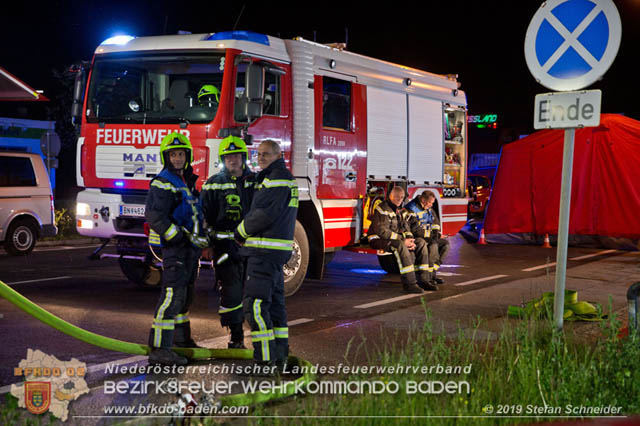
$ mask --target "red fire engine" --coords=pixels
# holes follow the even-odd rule
[[[81,127],[77,153],[77,184],[85,188],[77,197],[77,226],[80,234],[115,241],[122,270],[130,280],[147,285],[159,284],[161,273],[156,255],[149,251],[144,232],[144,205],[150,179],[160,171],[159,144],[164,135],[177,130],[187,135],[194,146],[194,172],[200,176],[199,185],[219,170],[217,151],[219,142],[228,135],[238,135],[248,141],[251,166],[255,168],[257,145],[266,138],[280,142],[287,164],[299,183],[300,202],[293,254],[285,269],[287,295],[298,290],[305,275],[320,279],[325,264],[338,249],[358,247],[366,234],[372,210],[393,185],[403,185],[411,198],[423,191],[434,191],[445,236],[455,234],[466,223],[466,98],[454,75],[438,75],[348,52],[343,45],[325,45],[301,39],[287,40],[245,31],[133,38],[125,35],[106,40],[97,48],[93,60],[77,75],[73,116]],[[219,91],[219,100],[201,103],[196,96],[202,85],[214,85]]]

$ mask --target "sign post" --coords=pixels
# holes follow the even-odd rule
[[[621,27],[619,14],[612,0],[549,0],[542,4],[530,22],[525,39],[525,56],[528,67],[537,82],[550,89],[560,91],[535,96],[534,129],[565,128],[558,233],[554,309],[554,325],[557,330],[562,330],[563,321],[572,178],[575,129],[590,126],[598,126],[600,121],[601,92],[597,90],[576,92],[568,92],[581,89],[602,78],[615,58],[621,41]]]

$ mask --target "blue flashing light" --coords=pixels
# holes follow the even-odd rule
[[[362,274],[386,274],[385,270],[379,269],[357,268],[349,270],[352,272]]]
[[[115,184],[116,187],[124,187],[124,182],[122,181],[116,181]]]
[[[127,43],[135,38],[134,36],[126,35],[117,35],[119,36],[114,36],[107,39],[102,42],[101,45],[126,45]]]
[[[252,42],[262,44],[268,46],[270,45],[269,40],[267,35],[261,34],[249,31],[226,31],[215,33],[205,39],[210,41],[227,40],[239,40]]]

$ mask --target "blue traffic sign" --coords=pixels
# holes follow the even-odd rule
[[[561,91],[576,90],[586,87],[602,77],[615,58],[620,44],[621,36],[621,26],[618,11],[611,0],[550,0],[542,4],[532,19],[526,34],[525,45],[525,58],[530,71],[539,83],[548,88]]]

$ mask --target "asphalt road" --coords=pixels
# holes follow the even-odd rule
[[[131,342],[146,343],[148,332],[157,298],[157,290],[137,287],[123,277],[115,260],[89,261],[88,256],[95,247],[63,247],[40,247],[26,257],[12,257],[0,250],[0,280],[45,309],[73,324],[99,334]],[[341,251],[328,266],[323,280],[307,280],[297,294],[287,299],[291,346],[294,353],[312,353],[314,348],[296,343],[296,336],[314,333],[314,345],[332,348],[327,354],[314,353],[316,362],[321,361],[323,356],[337,358],[344,354],[348,340],[355,330],[365,330],[368,319],[389,313],[397,313],[421,303],[421,297],[403,295],[399,277],[386,274],[379,268],[376,256]],[[447,281],[438,292],[426,294],[427,303],[450,296],[515,280],[547,274],[553,267],[556,250],[529,246],[468,244],[460,235],[451,238],[452,249],[440,274]],[[107,351],[78,341],[46,326],[4,300],[0,301],[0,394],[8,391],[8,385],[18,381],[13,375],[13,370],[26,355],[28,349],[38,349],[64,360],[75,358],[87,363],[87,367],[129,357],[123,354]],[[196,284],[196,297],[190,313],[195,341],[206,341],[210,347],[226,347],[227,332],[220,327],[217,311],[219,296],[213,285],[213,271],[203,268]],[[568,269],[621,253],[613,250],[570,248]]]

